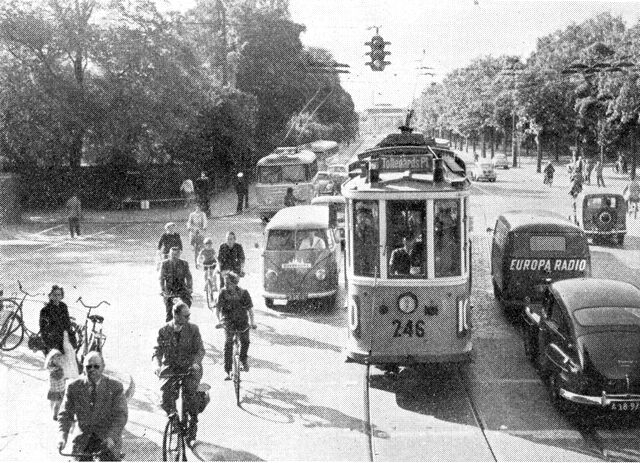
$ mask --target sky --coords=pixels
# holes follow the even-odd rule
[[[438,80],[455,68],[464,66],[478,56],[512,54],[526,57],[535,49],[537,38],[564,28],[572,23],[579,23],[606,10],[621,16],[630,27],[640,20],[640,0],[633,1],[501,0],[290,0],[290,11],[293,20],[306,26],[302,38],[304,45],[326,48],[330,50],[338,62],[350,64],[350,74],[341,75],[342,85],[351,95],[358,111],[376,104],[389,104],[404,108],[409,107],[413,98],[434,80]],[[366,65],[368,48],[365,44],[375,32],[371,26],[379,26],[380,35],[391,43],[386,49],[392,53],[386,59],[392,63],[382,72],[374,72]],[[192,5],[193,0],[165,0],[177,9],[183,10]],[[421,75],[424,71],[415,69],[421,66],[434,68],[436,77]]]

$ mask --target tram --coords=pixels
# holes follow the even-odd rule
[[[390,134],[374,147],[358,154],[350,163],[350,179],[343,184],[342,192],[346,200],[346,268],[348,318],[347,361],[379,366],[387,371],[396,371],[401,367],[430,363],[471,361],[474,355],[471,333],[471,242],[469,238],[469,207],[470,183],[466,177],[464,163],[452,152],[434,140],[412,132],[406,123],[400,133]]]

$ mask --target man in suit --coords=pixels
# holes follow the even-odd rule
[[[107,451],[100,458],[105,461],[118,461],[122,445],[122,433],[128,418],[128,411],[126,399],[123,390],[123,385],[119,382],[103,375],[104,367],[104,361],[100,353],[93,351],[84,358],[84,369],[86,375],[71,382],[67,386],[58,416],[60,438],[57,446],[61,451],[66,445],[72,423],[77,420],[80,433],[73,439],[73,453],[88,453],[100,451],[106,447]],[[91,457],[85,460],[90,461]]]
[[[183,379],[184,389],[183,404],[189,416],[188,440],[189,444],[196,439],[198,416],[199,411],[196,393],[203,374],[202,363],[205,353],[202,339],[197,325],[189,323],[190,313],[189,307],[183,301],[178,301],[173,307],[173,320],[162,327],[159,331],[154,354],[158,366],[156,373],[160,379],[160,388],[162,392],[162,407],[169,416],[176,412],[176,407],[175,403],[178,396],[177,382],[178,378],[171,376],[178,374],[189,374]]]
[[[191,294],[193,282],[188,263],[180,258],[181,250],[177,247],[171,247],[169,254],[169,259],[162,262],[159,280],[161,292],[166,295],[172,294],[178,297],[190,307],[192,302]],[[172,321],[173,298],[164,296],[167,322]]]

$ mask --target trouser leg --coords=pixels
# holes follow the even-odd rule
[[[226,372],[231,371],[232,365],[233,343],[233,333],[230,329],[225,329],[225,335],[224,358],[224,368]]]
[[[75,228],[74,223],[74,219],[70,217],[68,219],[70,234],[71,238],[74,238]]]
[[[171,298],[166,297],[164,298],[166,313],[166,321],[168,322],[172,320],[173,319],[172,308],[173,306]]]
[[[248,353],[250,342],[250,338],[249,329],[239,334],[241,346],[240,351],[240,360],[242,363],[246,363],[248,357]]]
[[[244,204],[245,209],[247,209],[249,208],[249,204],[248,193],[249,192],[244,193],[244,198],[245,206]]]
[[[237,203],[237,207],[236,212],[242,212],[243,206],[243,201],[244,199],[242,194],[238,194],[237,197],[238,198]]]
[[[199,385],[204,371],[200,368],[192,372],[189,376],[184,379],[184,399],[185,409],[191,416],[193,420],[197,421],[197,416],[198,414],[196,396],[198,385]]]

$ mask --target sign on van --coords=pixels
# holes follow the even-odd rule
[[[512,259],[509,268],[512,271],[544,271],[548,272],[557,271],[585,271],[587,267],[587,259]]]

